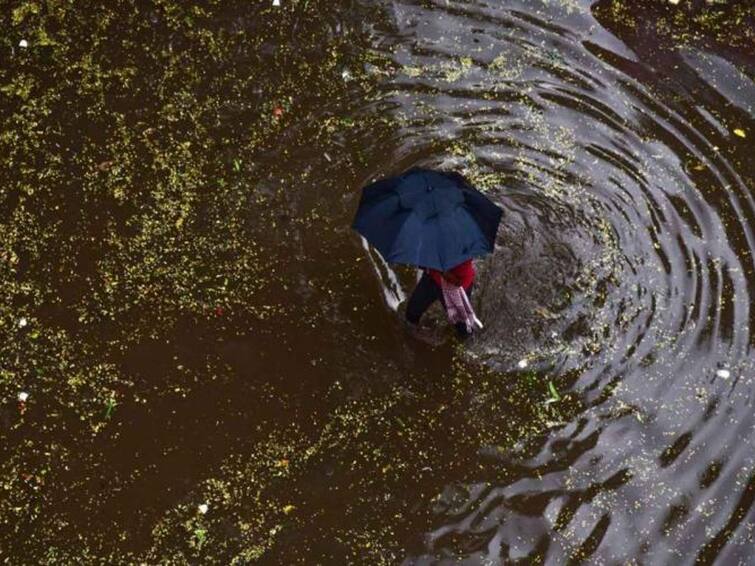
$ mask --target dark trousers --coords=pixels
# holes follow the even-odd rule
[[[406,311],[406,320],[413,324],[418,324],[422,315],[436,300],[440,300],[444,310],[446,307],[441,290],[438,285],[426,271],[417,284],[408,301]],[[458,323],[454,325],[459,335],[465,337],[470,334],[467,330],[464,323]],[[466,291],[467,295],[471,298],[474,285],[473,283]]]

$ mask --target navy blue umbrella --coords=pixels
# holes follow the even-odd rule
[[[421,168],[412,168],[401,175],[376,181],[362,189],[362,196],[352,227],[380,252],[386,261],[446,271],[468,259],[492,252],[502,210],[456,172],[448,173]]]

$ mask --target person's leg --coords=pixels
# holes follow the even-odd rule
[[[433,302],[439,299],[440,295],[440,291],[434,280],[426,273],[424,273],[417,284],[408,301],[405,316],[407,321],[413,324],[418,324],[423,313],[431,306]]]

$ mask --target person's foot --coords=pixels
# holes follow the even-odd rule
[[[468,339],[472,337],[473,333],[472,331],[468,331],[464,323],[457,323],[455,326],[456,331],[456,335],[459,340],[463,342],[467,341]]]

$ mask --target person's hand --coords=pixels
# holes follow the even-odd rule
[[[461,278],[451,271],[450,270],[442,273],[443,278],[450,283],[455,286],[461,286],[462,282]]]

